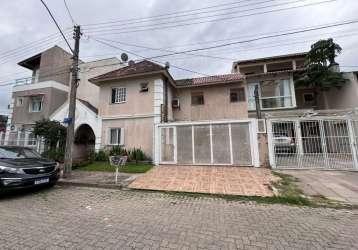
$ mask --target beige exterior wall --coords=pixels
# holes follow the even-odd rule
[[[72,63],[72,55],[57,46],[49,49],[45,51],[41,54],[41,58],[39,72],[39,77],[38,82],[48,81],[51,80],[67,85],[69,85],[70,79],[70,74],[71,76],[70,70]]]
[[[85,63],[80,65],[80,69],[79,76],[80,80],[78,89],[77,90],[77,97],[80,99],[85,100],[92,104],[93,106],[98,107],[99,105],[99,87],[87,80],[91,78],[120,68],[126,65],[121,63],[119,59],[115,58],[110,58],[108,59],[100,60],[92,62]]]
[[[99,115],[103,118],[109,117],[128,116],[149,115],[153,115],[154,109],[154,81],[157,77],[141,78],[124,80],[108,82],[100,84]],[[116,87],[125,87],[127,95],[126,96],[126,102],[118,104],[111,104],[111,90]],[[140,92],[140,84],[146,82],[147,82],[149,88],[148,92]]]
[[[180,109],[174,109],[174,120],[179,121],[192,121],[207,120],[230,119],[243,119],[248,117],[247,104],[247,93],[245,102],[230,103],[230,88],[246,87],[245,83],[234,83],[230,84],[211,86],[196,87],[180,89],[176,89],[174,96],[180,100]],[[204,105],[191,105],[191,92],[204,92]]]
[[[136,119],[127,119],[107,120],[103,120],[102,125],[102,146],[105,147],[109,145],[109,128],[120,128],[124,129],[124,145],[123,145],[126,149],[137,148],[141,148],[148,156],[153,157],[153,151],[154,147],[153,144],[153,140],[154,118],[140,118]]]
[[[62,91],[54,88],[42,88],[44,89],[39,89],[23,91],[15,92],[13,93],[14,103],[13,111],[12,124],[18,125],[23,124],[33,124],[37,121],[42,119],[46,119],[67,100],[67,92]],[[29,95],[35,95],[38,94],[43,94],[43,104],[41,112],[29,112],[30,99]],[[17,97],[24,97],[24,102],[22,106],[17,106]]]
[[[357,75],[351,72],[349,73],[344,73],[344,76],[347,80],[346,84],[344,85],[340,88],[339,89],[335,88],[330,89],[328,92],[323,92],[324,98],[326,99],[325,108],[328,109],[347,109],[358,108],[358,84]]]

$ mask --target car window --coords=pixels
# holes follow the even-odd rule
[[[15,159],[34,158],[41,158],[41,156],[36,152],[30,149],[22,148],[14,148],[0,147],[0,158]]]

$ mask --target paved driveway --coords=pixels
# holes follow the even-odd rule
[[[333,171],[311,170],[285,170],[281,172],[292,175],[296,177],[300,180],[299,186],[306,194],[311,195],[322,195],[328,198],[336,200],[350,203],[354,204],[358,204],[358,172],[344,171]]]
[[[273,193],[270,188],[271,181],[278,179],[272,175],[271,170],[263,168],[243,167],[237,167],[221,166],[217,167],[213,166],[185,166],[171,165],[167,166],[161,165],[141,176],[129,185],[130,188],[156,190],[168,191],[189,192],[236,195],[251,196],[273,196]]]
[[[0,249],[144,249],[307,249],[358,249],[358,211],[324,209],[320,208],[296,207],[277,205],[259,205],[234,201],[229,202],[221,199],[184,197],[158,193],[109,190],[78,187],[56,187],[51,190],[0,200]]]

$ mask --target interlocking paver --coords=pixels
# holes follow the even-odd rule
[[[269,187],[269,185],[278,178],[274,176],[269,169],[262,168],[219,166],[184,166],[172,165],[168,166],[162,165],[155,168],[143,175],[139,177],[129,185],[130,188],[139,189],[186,192],[221,194],[252,196],[273,196],[274,194]]]
[[[358,210],[337,210],[320,208],[298,207],[278,205],[263,205],[211,198],[196,198],[185,196],[172,196],[167,194],[72,187],[57,187],[53,189],[0,200],[0,249],[358,249]]]

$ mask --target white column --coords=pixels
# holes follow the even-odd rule
[[[267,73],[267,64],[265,62],[264,67],[264,73]]]
[[[17,131],[17,141],[16,145],[20,146],[21,135],[21,131]]]
[[[24,145],[25,146],[29,145],[28,144],[29,136],[30,132],[25,132]]]
[[[292,66],[293,70],[296,70],[297,69],[296,60],[293,60],[292,62]]]

